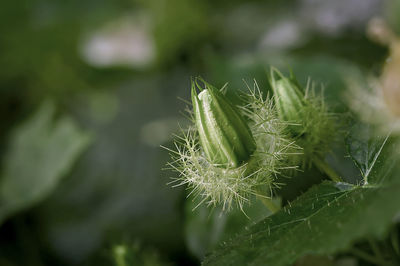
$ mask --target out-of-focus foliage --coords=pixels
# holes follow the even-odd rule
[[[203,1],[189,0],[152,0],[148,1],[143,1],[148,6],[153,25],[153,29],[157,50],[158,62],[162,64],[173,64],[177,58],[197,59],[199,58],[189,58],[202,50],[211,26],[207,15],[208,7]]]
[[[4,169],[1,179],[0,188],[0,197],[1,201],[0,214],[0,223],[11,214],[29,207],[43,199],[51,193],[60,181],[60,180],[71,167],[81,153],[87,146],[90,139],[88,134],[79,130],[71,119],[66,117],[59,118],[54,124],[51,117],[54,115],[54,106],[49,103],[45,103],[34,117],[22,125],[13,133],[13,137],[10,141],[9,152],[5,154]]]
[[[113,261],[113,248],[124,243],[141,243],[140,247],[124,244],[128,257],[143,261],[148,257],[157,257],[156,262],[184,265],[198,265],[202,256],[221,240],[227,239],[259,218],[248,219],[239,212],[228,217],[199,208],[191,212],[185,202],[185,189],[172,189],[165,185],[175,173],[160,171],[169,156],[158,145],[171,145],[171,133],[179,133],[179,124],[184,128],[188,121],[178,113],[185,109],[186,103],[176,98],[189,99],[190,77],[200,75],[219,87],[229,82],[229,95],[236,104],[241,101],[234,92],[246,89],[242,79],[249,81],[255,77],[262,90],[269,91],[265,70],[272,64],[282,69],[292,68],[304,86],[308,77],[323,84],[328,103],[335,111],[347,114],[348,109],[343,98],[349,78],[355,79],[379,72],[387,54],[387,48],[372,42],[365,37],[365,28],[371,17],[383,15],[394,28],[398,27],[399,1],[360,0],[321,1],[317,0],[259,1],[134,0],[102,1],[17,0],[3,2],[0,11],[0,222],[0,265],[110,265]],[[345,144],[339,141],[327,160],[344,176],[358,180],[359,173],[349,157],[336,156],[346,151]],[[282,180],[295,185],[281,192],[284,202],[294,199],[310,185],[320,181],[321,176],[312,176],[307,186],[297,183],[298,179]],[[209,233],[221,230],[215,237]]]
[[[388,18],[388,20],[391,26],[397,33],[398,34],[400,34],[400,19],[399,15],[400,9],[400,2],[398,1],[386,1],[386,7],[387,5],[386,11]]]

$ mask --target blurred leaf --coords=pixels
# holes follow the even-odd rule
[[[151,0],[144,2],[152,12],[154,20],[154,36],[156,44],[158,60],[162,64],[174,63],[182,57],[188,56],[193,56],[197,55],[206,41],[210,34],[209,21],[207,18],[207,5],[203,1],[187,0]]]
[[[399,14],[400,10],[400,1],[396,0],[390,0],[385,2],[386,6],[386,16],[391,27],[395,30],[397,34],[400,34],[400,18]]]
[[[344,96],[348,86],[348,80],[355,80],[361,82],[364,80],[365,75],[355,63],[325,54],[312,54],[305,56],[299,56],[292,58],[289,64],[301,85],[305,86],[310,79],[315,85],[316,92],[322,91],[326,102],[330,110],[337,113],[347,112],[348,106]]]
[[[50,194],[78,157],[89,144],[90,138],[88,134],[78,129],[76,125],[72,119],[65,117],[58,118],[53,124],[52,118],[55,112],[54,104],[45,103],[35,115],[16,130],[10,141],[9,151],[5,156],[4,169],[0,183],[0,223],[4,221],[7,217],[18,211],[25,209],[37,203]]]
[[[398,178],[400,158],[398,151],[400,146],[398,142],[390,140],[381,146],[378,160],[382,163],[375,163],[371,172],[371,180],[379,180],[378,176],[385,177],[385,183],[376,184],[367,186],[356,186],[344,183],[325,182],[312,188],[292,203],[289,207],[282,210],[252,227],[244,234],[230,241],[219,248],[204,261],[204,265],[289,265],[305,255],[312,254],[329,254],[346,249],[353,241],[366,236],[381,236],[394,217],[400,210],[400,178]]]

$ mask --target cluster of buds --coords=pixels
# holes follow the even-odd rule
[[[192,83],[192,100],[193,110],[191,114],[193,125],[179,137],[175,144],[176,150],[170,150],[173,160],[169,165],[175,170],[179,172],[179,177],[174,179],[175,185],[188,185],[192,190],[191,195],[201,199],[199,204],[205,202],[212,206],[222,202],[224,209],[229,209],[235,202],[240,209],[253,195],[269,198],[274,194],[274,189],[280,186],[276,183],[277,176],[288,169],[296,169],[297,159],[305,155],[309,156],[320,155],[333,131],[330,124],[331,120],[326,110],[322,100],[317,99],[314,93],[304,92],[293,77],[287,78],[274,68],[271,73],[271,85],[274,91],[274,100],[263,94],[255,81],[253,88],[248,87],[249,91],[244,98],[245,104],[241,106],[236,106],[231,103],[224,93],[201,79],[195,79]]]

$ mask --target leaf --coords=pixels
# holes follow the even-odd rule
[[[360,171],[361,175],[364,179],[364,183],[367,184],[371,181],[376,183],[380,181],[378,180],[369,180],[371,172],[375,165],[381,163],[383,159],[379,158],[381,150],[388,138],[388,136],[377,136],[373,134],[373,130],[370,126],[359,123],[354,125],[345,140],[347,149],[350,156],[353,161]],[[379,175],[375,177],[379,180]]]
[[[371,180],[380,180],[380,184],[364,186],[359,186],[343,183],[325,182],[313,187],[287,207],[252,227],[244,234],[238,236],[220,247],[205,259],[203,265],[271,265],[275,266],[290,265],[303,256],[310,254],[330,254],[347,249],[355,241],[366,236],[381,236],[400,209],[400,190],[399,143],[389,139],[378,150],[375,154],[379,153],[370,171]]]
[[[14,213],[27,208],[37,203],[42,200],[52,192],[62,178],[85,148],[89,145],[90,136],[78,128],[72,119],[65,117],[59,118],[53,123],[52,118],[55,112],[53,104],[45,103],[35,115],[16,129],[10,141],[9,151],[5,156],[4,169],[0,183],[0,224],[8,217]]]

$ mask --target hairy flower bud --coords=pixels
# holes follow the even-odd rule
[[[200,87],[196,80],[192,85],[192,100],[195,123],[199,134],[200,142],[206,156],[211,163],[224,168],[233,168],[238,167],[245,162],[249,160],[256,147],[255,141],[249,128],[246,122],[238,111],[220,91],[203,81],[205,85],[204,89]],[[196,86],[201,92],[197,94]]]
[[[309,166],[318,158],[322,158],[330,150],[331,142],[335,138],[336,130],[336,122],[334,114],[330,113],[321,94],[316,94],[313,83],[308,83],[304,90],[300,85],[292,73],[289,77],[285,76],[275,68],[271,68],[271,74],[270,83],[274,93],[275,106],[277,110],[279,118],[287,125],[286,130],[295,140],[296,144],[302,148],[303,153],[299,159],[303,168]]]
[[[274,96],[276,107],[278,114],[279,118],[284,121],[294,124],[298,123],[303,120],[302,113],[305,105],[304,94],[300,89],[297,84],[294,78],[288,78],[281,75],[282,74],[273,68],[271,78],[271,85],[274,92]],[[292,132],[299,133],[303,130],[300,126],[292,125],[288,127]],[[276,77],[277,74],[280,77]]]

